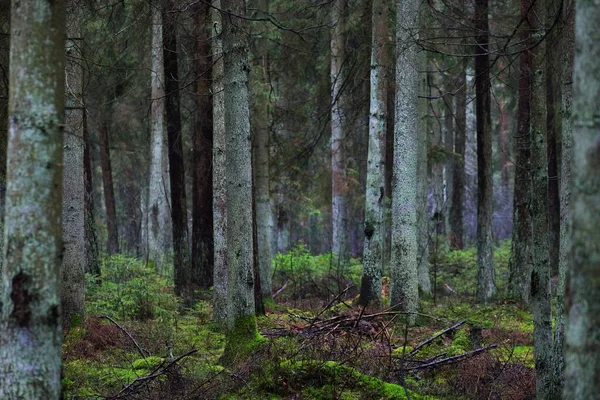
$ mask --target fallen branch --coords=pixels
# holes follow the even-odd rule
[[[102,319],[106,319],[108,320],[116,326],[123,332],[127,335],[137,348],[143,359],[147,359],[145,358],[151,354],[147,351],[145,352],[142,348],[128,331],[109,316],[107,315],[98,315],[97,318]],[[148,354],[144,354],[144,352],[147,353]]]
[[[438,360],[430,362],[425,364],[409,367],[403,368],[406,370],[419,370],[429,368],[438,367],[443,365],[452,364],[456,363],[468,358],[490,350],[498,347],[496,344],[491,344],[491,345],[468,352]]]
[[[414,356],[416,354],[425,346],[431,343],[436,339],[449,332],[455,330],[466,322],[466,320],[463,320],[435,335],[416,346],[409,354],[410,356]]]

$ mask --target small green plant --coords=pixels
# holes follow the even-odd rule
[[[87,275],[86,282],[87,301],[86,305],[88,314],[104,314],[122,320],[144,320],[153,319],[168,320],[172,319],[178,309],[178,300],[173,293],[173,285],[167,278],[157,275],[154,269],[150,266],[146,266],[141,260],[121,255],[115,255],[103,260],[101,264],[102,281],[98,284],[94,275]]]

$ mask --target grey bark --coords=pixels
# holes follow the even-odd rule
[[[272,293],[271,270],[271,262],[272,252],[270,238],[270,226],[271,220],[269,154],[269,122],[271,118],[270,92],[267,38],[264,25],[262,27],[263,31],[256,44],[257,51],[256,68],[254,83],[255,88],[254,103],[256,104],[254,149],[256,222],[258,259],[261,291],[264,298],[271,298]],[[260,0],[257,5],[260,18],[268,15],[269,7],[267,0]]]
[[[527,305],[530,299],[531,260],[532,238],[531,203],[532,184],[531,177],[531,138],[530,125],[531,103],[531,54],[529,50],[531,40],[531,26],[527,17],[531,4],[531,0],[521,0],[521,16],[523,23],[520,34],[521,45],[520,64],[517,134],[515,138],[515,175],[513,203],[513,228],[509,266],[508,295],[514,298],[518,298]]]
[[[477,170],[478,184],[477,207],[477,263],[478,267],[476,300],[480,303],[484,303],[490,301],[496,289],[495,284],[493,251],[492,218],[493,208],[492,149],[490,95],[491,86],[490,81],[488,43],[489,39],[488,0],[476,0],[474,21],[477,32],[476,40],[475,75],[476,97],[477,132]]]
[[[171,241],[171,227],[169,207],[170,183],[168,168],[168,152],[166,136],[164,74],[162,27],[162,7],[153,8],[152,41],[151,94],[151,141],[150,168],[146,214],[146,224],[147,257],[156,263],[157,272],[161,272]]]
[[[213,320],[218,324],[226,324],[228,314],[227,309],[227,223],[225,153],[226,149],[225,130],[223,75],[223,61],[222,54],[223,50],[221,37],[222,30],[220,9],[221,5],[221,0],[212,0],[213,9],[211,10],[212,30],[212,48],[214,63],[212,70],[213,114],[213,213],[214,267],[213,288],[214,286]]]
[[[416,312],[418,304],[418,287],[417,264],[418,247],[417,238],[417,164],[418,148],[417,144],[418,62],[414,38],[419,27],[419,2],[415,0],[402,1],[398,0],[397,5],[396,70],[396,93],[394,143],[394,165],[392,185],[392,221],[391,286],[390,304],[406,312]],[[410,317],[411,323],[415,319]]]
[[[346,179],[344,141],[346,134],[345,130],[346,124],[344,110],[345,100],[342,91],[345,75],[343,69],[345,58],[345,38],[344,33],[346,0],[337,0],[333,2],[332,15],[331,48],[331,65],[330,72],[332,89],[331,94],[331,158],[332,180],[332,254],[343,258],[347,252],[348,234],[347,228]]]
[[[454,140],[454,148],[455,158],[453,164],[453,174],[452,207],[450,211],[449,227],[451,234],[451,244],[458,249],[463,249],[464,245],[463,232],[463,209],[465,186],[465,158],[466,134],[466,59],[461,62],[461,69],[457,81],[456,108],[456,128]]]
[[[532,24],[534,40],[538,41],[542,40],[532,51],[532,74],[531,133],[532,141],[531,156],[532,198],[531,210],[532,216],[532,231],[533,245],[532,250],[531,295],[534,330],[534,356],[536,368],[536,394],[538,399],[549,399],[556,398],[557,394],[552,391],[553,374],[552,363],[552,329],[548,224],[548,188],[546,97],[545,43],[542,39],[545,33],[546,13],[544,0],[536,0],[533,6],[533,12],[536,17]]]
[[[6,160],[6,149],[8,137],[8,106],[9,84],[9,56],[10,40],[8,34],[10,30],[10,0],[0,0],[0,33],[7,33],[7,35],[0,34],[0,160]],[[6,161],[0,162],[0,232],[3,232],[5,192]],[[0,233],[0,268],[2,264],[3,244],[3,235]]]
[[[383,264],[383,244],[385,197],[384,178],[385,144],[387,124],[387,91],[389,61],[387,43],[388,30],[387,15],[387,3],[382,1],[374,1],[372,12],[372,40],[371,57],[369,131],[366,188],[366,195],[364,233],[363,268],[361,284],[360,300],[364,305],[381,299]]]
[[[251,145],[249,98],[248,38],[243,30],[243,21],[228,17],[223,18],[224,84],[224,103],[225,113],[226,161],[227,249],[228,277],[228,329],[236,329],[238,323],[255,314],[254,294],[252,215],[252,190]],[[242,0],[222,1],[223,8],[231,11],[237,15],[245,15],[245,6]]]
[[[80,60],[82,59],[81,20],[80,11],[82,6],[78,0],[69,0],[68,5],[67,38],[76,38],[67,40],[66,52],[69,57],[66,66],[66,102],[68,109],[66,113],[63,147],[63,199],[62,214],[63,256],[61,272],[62,278],[62,296],[63,326],[65,330],[82,324],[84,316],[84,295],[86,260],[85,239],[85,192],[83,155],[84,151],[83,128],[84,117],[83,84],[83,68]]]
[[[418,240],[418,254],[417,252],[419,290],[426,295],[432,293],[429,265],[430,225],[430,219],[427,212],[428,166],[429,126],[428,110],[429,104],[428,98],[429,92],[429,86],[427,68],[427,52],[422,52],[418,55],[419,59],[419,95],[421,96],[418,101],[418,131],[417,178],[417,218]],[[427,20],[428,11],[424,10],[423,19]],[[421,20],[421,29],[424,30],[426,24]]]
[[[580,1],[576,3],[575,52],[573,78],[573,163],[572,167],[573,181],[572,201],[573,207],[572,265],[569,274],[569,291],[567,297],[568,310],[566,334],[564,399],[596,399],[600,391],[600,358],[597,353],[600,346],[600,243],[598,227],[600,223],[600,128],[598,111],[600,107],[600,49],[597,24],[600,19],[600,4],[589,1]]]
[[[9,106],[10,117],[7,171],[6,207],[4,235],[6,243],[0,293],[0,398],[32,400],[43,399],[58,400],[60,396],[61,348],[62,339],[60,289],[60,269],[62,253],[62,190],[58,189],[62,184],[62,150],[64,114],[65,60],[65,3],[61,0],[46,2],[21,0],[13,2],[11,18],[11,55],[10,59],[11,87]]]
[[[561,76],[562,92],[562,118],[561,171],[560,190],[561,194],[560,205],[560,235],[559,264],[558,268],[559,278],[557,291],[554,340],[554,352],[553,356],[554,376],[557,392],[561,394],[564,382],[565,359],[564,355],[565,331],[565,308],[567,275],[572,266],[572,258],[570,257],[572,232],[572,210],[571,193],[573,185],[572,173],[573,145],[572,101],[573,95],[572,77],[573,73],[573,55],[575,43],[574,32],[574,1],[567,1],[563,7],[563,17],[564,24],[562,53],[562,72]]]

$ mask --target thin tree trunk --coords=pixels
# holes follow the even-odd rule
[[[255,109],[255,117],[253,118],[255,126],[254,150],[255,196],[257,239],[257,257],[260,276],[260,285],[263,298],[270,299],[272,294],[271,269],[271,244],[269,239],[271,218],[270,197],[269,144],[269,124],[271,117],[270,93],[267,36],[268,32],[262,32],[256,43],[256,78],[253,83],[256,88],[254,97]],[[267,0],[261,0],[257,2],[258,18],[268,14],[269,6]],[[260,30],[265,30],[267,26],[260,26]]]
[[[332,89],[331,94],[331,151],[332,185],[332,253],[336,256],[344,258],[347,252],[347,242],[348,236],[347,225],[346,182],[345,161],[344,140],[346,136],[346,124],[344,112],[345,101],[344,94],[342,93],[345,76],[343,69],[345,58],[344,33],[346,0],[337,0],[333,3],[332,14],[331,53],[331,68],[330,72]]]
[[[454,81],[446,75],[445,80],[445,89],[446,93],[443,97],[444,105],[444,126],[443,145],[446,153],[443,174],[443,186],[444,190],[443,203],[443,210],[444,232],[447,236],[451,233],[450,228],[450,213],[453,207],[452,200],[453,178],[454,180],[452,166],[454,162],[453,153],[454,155],[454,133],[455,131],[453,98],[450,93],[454,90]]]
[[[171,211],[174,259],[174,271],[175,293],[183,299],[185,305],[191,305],[193,294],[193,274],[190,257],[188,233],[183,152],[180,107],[177,42],[177,6],[175,0],[169,0],[167,10],[166,17],[163,22],[163,50],[165,77],[166,107],[167,132],[169,152],[169,169],[171,189]]]
[[[257,342],[258,333],[255,314],[254,287],[254,264],[252,202],[252,146],[250,134],[250,128],[248,60],[248,43],[243,20],[227,16],[223,21],[224,75],[227,197],[226,201],[228,214],[227,229],[228,287],[228,331],[225,350],[223,358],[224,362],[231,363],[245,356]],[[223,8],[243,17],[246,13],[244,0],[229,0],[222,3]]]
[[[87,121],[87,112],[83,109],[83,143],[84,147],[83,154],[84,178],[85,192],[84,202],[85,214],[85,236],[86,272],[97,276],[101,275],[99,256],[97,233],[95,218],[95,212],[93,194],[92,163],[91,150],[92,148]]]
[[[85,178],[83,158],[84,148],[83,131],[84,127],[83,76],[83,69],[80,63],[82,44],[81,39],[67,40],[66,50],[70,60],[66,63],[66,101],[67,107],[63,145],[63,198],[62,217],[63,255],[61,271],[62,287],[61,295],[63,318],[63,326],[65,330],[82,325],[84,316],[84,293],[86,262],[85,239]],[[68,5],[67,38],[81,38],[80,17],[81,4],[76,0],[69,0]]]
[[[212,111],[212,98],[210,94],[210,71],[212,63],[210,40],[208,23],[209,23],[210,6],[200,2],[195,17],[195,58],[196,78],[195,89],[196,93],[195,100],[196,113],[195,118],[193,165],[192,249],[191,253],[193,270],[193,279],[195,286],[207,289],[213,285],[214,246],[213,239],[213,225],[212,202],[213,198],[212,175],[213,130]]]
[[[65,4],[63,0],[48,2],[22,0],[13,3],[11,18],[11,55],[10,60],[11,86],[9,106],[10,134],[7,155],[7,173],[6,206],[4,235],[6,240],[0,294],[0,399],[38,399],[59,400],[61,392],[61,346],[62,342],[60,288],[60,270],[62,254],[62,166],[64,111],[65,65]]]
[[[396,91],[394,145],[394,167],[392,189],[392,236],[391,277],[392,285],[390,297],[390,304],[406,312],[416,312],[418,304],[418,286],[417,263],[418,249],[417,234],[417,173],[418,151],[417,139],[418,71],[418,61],[415,44],[413,38],[419,27],[419,4],[417,0],[402,1],[398,0],[397,5],[396,70]],[[414,314],[408,320],[414,322]]]
[[[491,120],[490,97],[489,55],[488,50],[489,34],[488,11],[488,0],[476,0],[474,21],[477,32],[476,40],[475,75],[476,96],[477,142],[478,191],[477,202],[477,263],[478,267],[476,300],[481,304],[490,301],[496,290],[494,272],[492,221],[493,206],[492,151]]]
[[[213,319],[217,324],[225,325],[228,319],[227,300],[227,243],[226,239],[227,229],[226,186],[225,157],[226,146],[225,135],[223,73],[223,66],[221,33],[222,25],[220,12],[221,0],[213,0],[211,13],[212,27],[212,50],[214,62],[212,70],[213,114],[213,226],[214,248],[214,286]]]
[[[511,254],[509,262],[509,272],[508,291],[510,296],[521,299],[522,303],[528,303],[530,295],[532,233],[531,210],[531,195],[532,191],[531,172],[531,137],[530,130],[531,96],[531,54],[529,50],[531,38],[531,28],[527,15],[531,5],[531,0],[521,0],[521,18],[523,22],[520,35],[521,42],[519,88],[517,133],[515,140],[515,177],[513,203],[513,231],[511,245]]]
[[[560,203],[559,182],[558,157],[562,125],[562,86],[561,73],[562,63],[560,58],[562,50],[562,18],[558,14],[563,6],[563,0],[547,0],[548,21],[558,21],[549,33],[546,58],[545,62],[547,74],[546,78],[547,126],[548,198],[548,202],[550,267],[551,275],[557,275],[559,266],[560,232]]]
[[[8,139],[8,107],[9,85],[9,61],[10,35],[0,35],[0,160],[5,160],[0,163],[0,269],[2,265],[3,243],[4,238],[3,231],[3,225],[5,209],[6,177],[6,151]],[[10,33],[10,0],[3,0],[0,4],[0,33]]]
[[[140,201],[138,191],[135,184],[136,180],[133,169],[129,164],[125,169],[125,176],[126,180],[124,185],[121,185],[121,197],[124,202],[124,217],[125,223],[124,242],[129,254],[137,257],[140,256],[140,246],[141,242],[140,235],[141,227],[138,212]]]
[[[163,21],[162,14],[164,10],[160,6],[152,9],[153,16],[152,33],[152,61],[151,84],[151,147],[148,195],[146,223],[147,257],[156,263],[157,273],[161,272],[171,242],[171,226],[169,205],[170,189],[170,182],[168,170],[168,151],[165,122],[165,110],[164,65],[162,27]]]
[[[417,229],[418,241],[417,266],[419,286],[420,292],[429,296],[432,292],[429,264],[430,226],[430,219],[428,215],[427,208],[428,170],[428,150],[430,142],[428,110],[430,103],[428,98],[430,89],[429,85],[427,67],[428,57],[426,52],[422,52],[418,55],[419,59],[419,93],[420,97],[418,101],[418,131],[417,178]],[[429,17],[429,11],[426,6],[422,11],[421,32],[424,33]]]
[[[383,244],[385,197],[385,180],[384,175],[385,143],[387,126],[387,71],[389,67],[389,62],[387,40],[389,28],[387,22],[387,3],[374,1],[372,12],[372,38],[370,84],[369,140],[368,145],[367,176],[364,231],[365,237],[363,255],[363,268],[360,298],[362,305],[381,300],[383,265]]]
[[[465,158],[466,134],[466,58],[461,63],[461,69],[457,80],[456,107],[456,127],[454,141],[454,150],[455,156],[453,164],[453,174],[452,207],[450,211],[450,221],[451,243],[455,249],[463,249],[464,245],[463,218],[464,187],[465,185]]]
[[[553,359],[555,384],[557,388],[557,393],[561,393],[563,388],[565,376],[565,358],[564,354],[565,346],[565,309],[567,272],[571,269],[572,261],[570,255],[572,244],[572,207],[571,194],[573,186],[572,174],[573,144],[573,132],[572,109],[573,87],[572,83],[573,69],[573,56],[575,41],[574,1],[568,1],[563,6],[563,14],[562,18],[564,26],[562,46],[563,52],[561,82],[562,86],[562,122],[561,193],[561,199],[560,212],[561,218],[559,264],[559,278],[557,292],[557,303],[555,320],[554,351]]]
[[[598,22],[600,18],[600,3],[580,1],[576,3],[575,52],[573,79],[573,160],[572,171],[573,175],[572,264],[569,274],[569,288],[567,296],[568,311],[566,337],[564,399],[595,399],[600,391],[600,359],[597,352],[600,347],[600,293],[600,239],[598,233],[600,222],[600,175],[599,171],[600,149],[600,128],[598,122],[600,75],[600,48],[598,40]]]
[[[100,156],[103,182],[103,186],[106,214],[106,219],[108,239],[107,244],[107,251],[110,256],[119,252],[119,242],[114,191],[110,154],[109,133],[108,122],[103,122],[99,132]]]
[[[532,251],[531,294],[534,329],[534,356],[536,368],[536,385],[537,399],[552,399],[558,396],[552,389],[553,378],[552,357],[552,326],[549,257],[548,222],[548,175],[546,130],[547,126],[546,115],[546,98],[545,43],[542,39],[545,33],[546,11],[544,0],[536,0],[532,9],[535,17],[532,27],[534,34],[534,39],[542,41],[532,51],[532,78],[531,129],[532,144],[531,151],[532,191],[532,232],[533,244]]]

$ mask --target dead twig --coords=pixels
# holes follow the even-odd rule
[[[116,326],[123,332],[127,335],[134,344],[140,353],[142,357],[142,358],[146,359],[147,356],[150,356],[150,353],[142,349],[142,348],[128,331],[108,315],[98,315],[97,318],[102,319],[106,319],[108,320]]]

